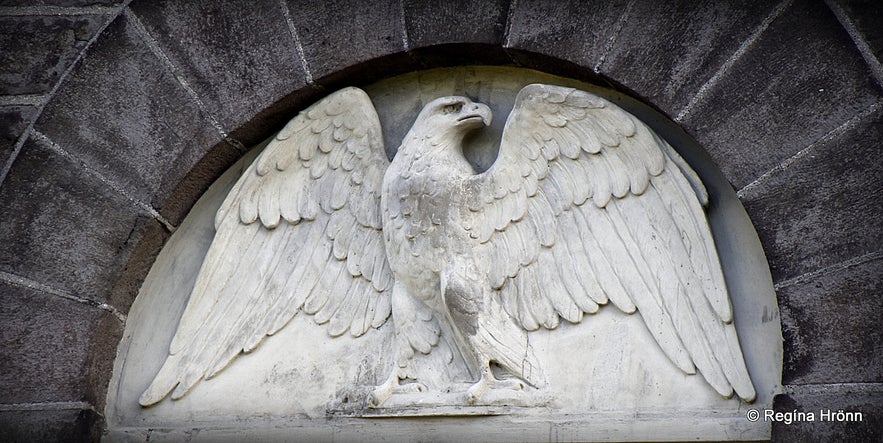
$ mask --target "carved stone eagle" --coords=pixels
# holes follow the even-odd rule
[[[379,405],[396,392],[426,389],[419,383],[401,383],[410,377],[407,364],[416,352],[430,354],[442,339],[453,344],[480,377],[465,392],[465,401],[477,404],[492,389],[542,389],[547,382],[528,340],[530,330],[557,328],[561,319],[574,324],[609,302],[625,313],[638,312],[666,356],[686,374],[700,373],[719,394],[751,401],[756,397],[740,349],[724,279],[703,208],[708,198],[703,184],[681,157],[641,122],[608,101],[584,91],[534,83],[521,90],[505,126],[497,159],[488,170],[478,173],[462,154],[463,136],[490,123],[491,109],[462,97],[441,97],[425,105],[390,163],[384,152],[379,119],[369,97],[356,87],[338,91],[317,103],[290,121],[236,183],[216,215],[216,232],[161,370],[139,399],[147,407],[170,395],[180,399],[202,379],[212,378],[242,352],[251,352],[303,310],[334,337],[348,332],[356,338],[392,319],[397,353],[390,377],[373,391],[372,404]],[[491,364],[511,375],[499,379]]]

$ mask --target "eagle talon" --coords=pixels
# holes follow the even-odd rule
[[[427,386],[418,382],[414,382],[402,384],[398,374],[394,374],[383,383],[374,389],[368,401],[369,407],[374,408],[378,408],[387,400],[395,394],[403,394],[428,392]]]

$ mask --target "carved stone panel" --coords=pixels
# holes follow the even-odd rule
[[[112,438],[159,432],[174,436],[188,428],[209,436],[284,438],[293,435],[331,439],[379,436],[438,439],[522,440],[673,439],[768,439],[769,425],[746,419],[747,410],[769,408],[781,374],[781,331],[769,272],[753,228],[730,187],[700,149],[663,118],[628,97],[590,85],[526,70],[476,67],[425,71],[332,93],[298,115],[279,133],[244,158],[206,193],[161,253],[132,308],[109,392],[107,415]]]

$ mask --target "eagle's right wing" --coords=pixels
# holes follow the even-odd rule
[[[384,250],[381,232],[380,198],[383,175],[389,163],[383,149],[380,123],[370,98],[360,89],[348,88],[331,95],[301,113],[284,128],[240,178],[216,214],[216,233],[172,342],[165,363],[138,401],[145,406],[157,403],[171,393],[174,400],[184,396],[200,379],[213,377],[242,352],[251,352],[267,336],[278,332],[301,308],[319,323],[328,323],[329,333],[335,337],[348,331],[358,337],[372,327],[377,328],[389,317],[392,276]]]
[[[476,176],[468,189],[473,199],[465,217],[476,243],[475,247],[482,263],[490,263],[487,274],[492,289],[497,290],[507,313],[526,330],[557,328],[560,318],[576,324],[608,302],[626,313],[638,312],[659,346],[676,366],[690,375],[698,369],[713,388],[726,397],[735,392],[746,401],[752,401],[756,394],[746,367],[733,322],[733,314],[718,256],[702,205],[707,199],[705,188],[684,160],[649,128],[607,100],[579,90],[547,85],[529,85],[522,89],[507,122],[497,160],[485,173]]]

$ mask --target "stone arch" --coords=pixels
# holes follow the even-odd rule
[[[36,53],[26,56],[35,63],[18,68],[28,80],[8,83],[0,106],[6,125],[0,172],[0,283],[4,300],[4,345],[2,430],[12,436],[99,436],[106,385],[125,315],[156,252],[199,195],[241,153],[327,89],[420,68],[469,63],[514,64],[561,75],[608,83],[658,108],[704,146],[737,191],[760,234],[779,296],[786,350],[781,408],[880,409],[879,291],[881,228],[856,221],[881,219],[880,206],[864,193],[881,187],[880,162],[866,161],[879,153],[883,77],[873,23],[881,14],[870,6],[785,1],[777,4],[669,5],[634,2],[579,2],[463,1],[460,5],[389,1],[369,9],[360,2],[341,0],[328,7],[269,0],[243,14],[244,3],[105,1],[87,6],[4,7],[2,20],[38,36],[75,34],[79,38],[60,40],[55,75],[27,76],[45,64]],[[803,433],[840,432],[834,425],[805,424],[800,427],[774,427],[774,435],[795,438]],[[866,427],[849,428],[856,436],[879,435],[879,416]]]

